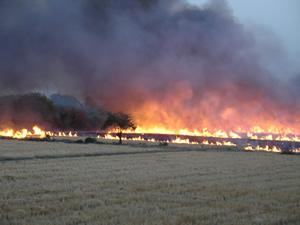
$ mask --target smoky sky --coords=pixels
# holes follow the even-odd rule
[[[202,115],[210,115],[209,107],[223,113],[230,108],[240,105],[238,113],[246,113],[245,103],[252,102],[255,113],[272,108],[275,103],[277,108],[291,108],[294,116],[300,105],[297,96],[297,88],[288,81],[279,80],[265,64],[267,56],[268,64],[278,63],[278,52],[274,51],[273,55],[263,50],[253,34],[245,29],[235,18],[224,0],[215,0],[200,8],[179,0],[85,0],[30,0],[26,1],[14,0],[0,0],[0,94],[11,93],[20,93],[36,90],[73,95],[82,98],[90,97],[100,105],[112,110],[125,110],[133,112],[150,105],[154,102],[161,104],[161,109],[173,105],[172,113],[177,115],[181,113],[179,108],[191,109],[202,108],[196,111]],[[275,111],[272,115],[275,119],[278,116]],[[191,118],[188,123],[195,123]],[[204,99],[210,99],[208,104]],[[218,114],[217,119],[222,119]]]

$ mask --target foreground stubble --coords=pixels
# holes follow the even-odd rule
[[[92,144],[86,145],[58,143],[44,143],[0,140],[0,156],[10,156],[58,155],[63,153],[128,152],[129,154],[93,157],[80,157],[70,158],[19,160],[4,161],[0,163],[0,218],[1,224],[299,224],[300,218],[300,179],[299,175],[300,161],[299,155],[286,155],[260,152],[226,151],[215,149],[207,151],[199,151],[194,146],[191,151],[163,152],[164,148],[153,146],[140,147],[136,146],[100,145]],[[130,154],[134,151],[146,151],[157,150],[157,153],[143,154]],[[189,149],[188,145],[182,149]]]

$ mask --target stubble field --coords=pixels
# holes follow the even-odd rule
[[[72,144],[53,142],[35,142],[11,140],[0,140],[0,224],[300,224],[300,155],[290,155],[262,152],[252,152],[240,151],[234,148],[215,147],[209,149],[201,145],[191,145],[169,144],[169,146],[160,146],[156,143],[146,143],[128,142],[122,146],[109,143],[101,144]]]

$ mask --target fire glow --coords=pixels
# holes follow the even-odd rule
[[[198,144],[214,146],[214,145],[221,146],[237,146],[237,145],[229,141],[225,141],[221,142],[218,141],[214,142],[210,142],[206,140],[205,140],[201,143],[195,141],[191,141],[188,139],[182,139],[179,137],[173,140],[169,141],[170,140],[160,141],[153,138],[151,139],[146,139],[140,136],[138,137],[131,138],[123,137],[122,140],[141,141],[157,142],[162,143],[168,143],[187,144],[198,145]],[[278,152],[283,152],[281,148],[274,146],[271,148],[267,145],[264,147],[258,145],[254,148],[251,146],[244,147],[245,150],[258,151]],[[105,134],[103,138],[99,135],[96,137],[99,138],[114,140],[118,140],[120,139],[116,136],[111,135],[113,134]],[[289,150],[289,152],[300,153],[300,148],[291,150]]]
[[[38,126],[34,126],[32,129],[32,131],[25,129],[15,131],[12,129],[6,129],[2,131],[0,131],[0,136],[18,139],[22,139],[32,137],[42,138],[46,138],[47,136],[51,137],[56,136],[67,137],[77,137],[77,133],[73,134],[72,134],[71,130],[67,135],[65,132],[58,132],[44,131],[40,128]]]
[[[67,133],[59,131],[59,132],[44,131],[37,126],[33,126],[32,131],[25,129],[15,131],[12,129],[7,129],[0,132],[0,136],[12,138],[17,139],[23,139],[33,137],[40,138],[53,137],[78,137],[77,133],[72,133],[71,131]],[[236,144],[229,141],[222,141],[210,142],[207,140],[200,142],[194,141],[190,141],[190,139],[177,137],[173,140],[167,140],[161,141],[154,138],[148,139],[147,139],[140,136],[136,137],[129,138],[125,137],[122,137],[122,140],[140,141],[159,142],[196,145],[200,144],[214,146],[212,145],[221,146],[237,146]],[[205,137],[209,137],[239,139],[243,139],[240,135],[233,132],[226,133],[226,132],[220,130],[214,133],[209,132],[205,127],[202,132],[194,131],[195,132],[190,132],[186,130],[181,130],[179,135],[184,135]],[[257,140],[274,140],[296,142],[300,142],[300,137],[296,136],[290,138],[285,135],[274,137],[270,135],[259,137],[248,132],[247,134],[247,138]],[[246,150],[257,151],[282,152],[282,149],[275,146],[271,147],[267,145],[264,147],[257,145],[256,147],[248,146],[243,148]],[[113,140],[118,140],[117,136],[110,133],[104,135],[104,137],[98,135],[97,138],[101,138]],[[165,132],[165,130],[156,130],[157,133],[170,134],[175,134],[175,132]],[[288,151],[299,153],[300,149],[294,149]],[[133,133],[142,133],[140,127]],[[127,131],[124,133],[132,133],[132,131]]]
[[[229,142],[223,141],[223,143],[217,141],[216,143],[211,142],[210,144],[208,141],[204,141],[201,143],[195,141],[191,141],[188,139],[182,139],[179,137],[176,138],[176,139],[169,141],[170,140],[160,141],[153,138],[151,139],[146,139],[140,136],[136,138],[131,138],[123,137],[122,140],[126,140],[141,141],[158,142],[174,143],[185,144],[195,144],[214,145],[221,145],[232,146],[236,146],[236,144]],[[97,138],[101,138],[114,140],[118,140],[120,139],[116,136],[112,136],[111,134],[107,134],[103,137],[99,136],[97,136]]]
[[[96,1],[87,1],[84,7],[72,7],[71,11],[66,5],[74,5],[74,1],[67,0],[60,4],[48,0],[49,7],[44,7],[39,14],[28,4],[18,4],[13,1],[7,1],[7,15],[14,14],[16,9],[29,19],[22,21],[22,26],[11,26],[11,20],[2,20],[9,29],[0,54],[7,62],[0,67],[0,84],[3,92],[19,93],[23,90],[46,90],[78,96],[88,102],[87,107],[78,107],[84,109],[93,106],[108,111],[123,111],[131,114],[135,121],[140,127],[136,133],[166,134],[237,139],[299,142],[300,126],[299,75],[286,67],[290,64],[288,56],[285,60],[284,48],[264,29],[249,29],[237,19],[224,1],[212,1],[204,7],[192,7],[184,1],[177,0],[171,1],[158,0],[154,1],[102,1],[95,7]],[[51,125],[55,129],[100,129],[101,119],[93,121],[103,116],[100,112],[82,112],[75,110],[52,111],[48,100],[30,95],[26,95],[21,98],[14,96],[4,97],[1,105],[2,119],[1,124],[18,127],[23,120],[29,120],[25,124]],[[2,136],[21,138],[33,135],[43,136],[52,134],[41,134],[36,131],[21,130],[16,132],[10,129],[3,131]],[[32,28],[32,21],[39,21],[43,26],[38,26],[40,30],[34,35],[26,28]],[[56,36],[48,27],[71,31]],[[62,11],[57,20],[63,22],[58,24],[51,16],[53,10]],[[29,55],[36,60],[24,60]],[[69,136],[65,132],[53,135]],[[42,40],[47,37],[47,48]],[[46,107],[37,107],[37,101]],[[92,120],[85,119],[86,115],[91,115]],[[58,107],[64,101],[58,100]]]
[[[167,134],[179,135],[194,136],[208,137],[227,138],[238,139],[242,139],[242,137],[238,134],[231,131],[230,132],[226,132],[221,130],[219,130],[215,132],[211,132],[206,128],[204,128],[202,132],[195,130],[192,132],[187,129],[182,129],[177,133],[174,131],[167,131],[166,129],[162,128],[155,127],[152,129],[143,129],[139,127],[134,131],[128,130],[123,133],[137,133],[142,134],[146,133]],[[279,135],[279,134],[273,137],[273,135],[271,134],[264,136],[258,136],[259,134],[258,133],[263,133],[262,130],[258,127],[255,128],[261,132],[256,133],[258,134],[253,135],[253,133],[247,132],[247,137],[243,137],[245,138],[259,140],[270,140],[285,141],[289,141],[300,142],[300,138],[296,135],[291,135],[291,137],[288,137],[287,134]]]
[[[15,138],[19,139],[23,139],[23,138],[35,136],[35,137],[44,138],[47,136],[45,135],[53,135],[52,133],[48,131],[48,132],[43,131],[37,126],[35,126],[31,129],[33,130],[32,132],[26,129],[22,129],[22,130],[15,131],[12,129],[7,129],[3,131],[0,131],[0,136]]]

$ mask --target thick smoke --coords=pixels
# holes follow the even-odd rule
[[[168,129],[201,129],[207,127],[211,129],[238,130],[250,130],[256,125],[268,130],[291,128],[293,132],[298,132],[300,104],[296,94],[297,90],[287,81],[278,80],[264,64],[264,52],[259,49],[255,36],[238,23],[223,0],[212,1],[201,8],[192,6],[181,0],[88,0],[84,1],[76,0],[31,0],[27,1],[9,0],[1,0],[0,5],[0,94],[13,93],[21,93],[34,90],[70,94],[83,99],[89,97],[100,106],[108,110],[122,110],[132,113],[138,124],[146,126],[162,126]],[[272,62],[272,58],[268,58],[268,62]]]

